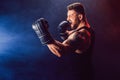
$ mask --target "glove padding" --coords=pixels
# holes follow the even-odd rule
[[[64,40],[68,38],[68,34],[66,33],[66,29],[67,31],[70,27],[70,22],[68,21],[62,21],[58,26],[58,31],[60,36],[62,40]]]
[[[36,22],[32,24],[32,27],[33,29],[36,33],[40,40],[42,44],[49,44],[53,42],[54,41],[49,32],[48,31],[48,26],[49,28],[48,22],[43,18],[38,19],[37,21],[34,21]]]

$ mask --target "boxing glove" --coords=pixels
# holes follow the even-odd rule
[[[62,21],[58,26],[58,31],[60,36],[62,40],[64,40],[68,38],[68,33],[67,35],[66,30],[69,30],[70,26],[70,22],[68,21]]]
[[[53,42],[54,41],[49,32],[48,33],[48,28],[49,26],[47,20],[43,19],[45,18],[41,18],[37,20],[32,24],[32,27],[35,32],[40,40],[42,44],[49,44]]]

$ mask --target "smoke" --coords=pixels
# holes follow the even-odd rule
[[[59,0],[9,0],[2,0],[0,3],[0,80],[52,80],[57,80],[57,78],[59,74],[57,74],[56,70],[57,68],[59,72],[59,66],[56,62],[56,57],[50,52],[46,46],[42,46],[37,36],[33,30],[32,29],[32,23],[37,19],[41,17],[43,17],[47,19],[50,25],[49,30],[52,35],[55,39],[58,39],[58,34],[57,29],[56,31],[58,25],[61,21],[66,20],[67,15],[66,14],[67,11],[66,8],[67,5],[73,2],[80,2],[84,4],[85,6],[85,10],[87,14],[88,21],[90,22],[91,26],[95,28],[95,31],[97,36],[96,45],[95,49],[97,53],[94,55],[96,55],[94,59],[95,59],[97,65],[99,66],[97,60],[100,59],[99,61],[104,60],[104,66],[108,66],[105,61],[106,59],[111,60],[107,58],[108,56],[104,51],[110,53],[116,51],[117,54],[119,49],[116,45],[119,41],[118,35],[119,31],[119,21],[117,17],[119,17],[119,12],[115,9],[118,9],[118,3],[116,7],[116,2],[111,0],[109,4],[107,0],[98,1],[94,0],[63,0],[65,1]],[[113,47],[110,48],[111,43],[116,49],[113,51]],[[103,75],[97,75],[98,77],[101,76],[105,75],[100,71]],[[112,63],[116,61],[112,58]],[[110,50],[111,51],[106,51],[106,48]],[[115,12],[117,15],[114,16]],[[114,41],[116,44],[112,43]],[[97,66],[96,70],[99,68]],[[102,65],[102,62],[98,62],[101,63]],[[109,68],[108,71],[110,71]],[[103,44],[105,43],[106,45]]]

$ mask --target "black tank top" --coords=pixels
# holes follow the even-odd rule
[[[91,56],[92,58],[92,53],[93,49],[95,36],[94,32],[92,28],[89,28],[85,26],[77,30],[85,29],[88,30],[91,34],[91,42],[92,40],[90,47],[82,54],[78,54],[72,53],[61,58],[61,62],[62,62],[60,66],[61,66],[62,69],[60,70],[64,72],[60,74],[65,76],[60,80],[93,80],[93,75],[94,75],[92,67],[92,61]]]

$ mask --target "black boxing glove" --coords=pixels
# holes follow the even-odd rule
[[[66,29],[67,31],[70,27],[70,22],[68,21],[62,21],[58,26],[58,31],[60,36],[62,40],[64,40],[68,38],[68,34],[66,33]]]
[[[54,40],[53,39],[48,31],[48,26],[49,28],[48,22],[43,18],[41,18],[39,19],[32,24],[32,27],[33,29],[36,33],[40,40],[42,44],[49,44],[53,42]]]

